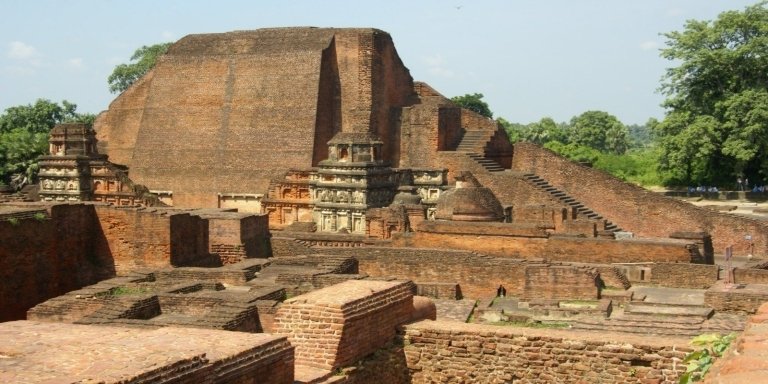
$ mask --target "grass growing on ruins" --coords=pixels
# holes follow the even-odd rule
[[[558,322],[518,321],[500,321],[488,323],[491,325],[501,326],[518,327],[530,328],[545,329],[559,329],[570,328],[570,324],[563,322]]]
[[[118,296],[133,295],[144,294],[150,292],[149,288],[137,286],[135,287],[122,286],[118,286],[110,289],[109,291],[104,293],[103,296],[113,296],[111,297]]]
[[[18,226],[20,222],[18,218],[13,218],[13,217],[6,220],[13,226]]]
[[[43,221],[47,219],[48,217],[44,213],[40,212],[36,213],[35,213],[33,217],[38,221]]]
[[[680,377],[679,383],[684,384],[695,382],[702,380],[717,358],[721,357],[735,338],[736,334],[732,333],[724,336],[719,334],[702,334],[692,339],[691,344],[699,349],[689,353],[682,362],[687,364],[686,372]]]
[[[563,301],[560,301],[559,306],[562,308],[585,308],[583,307],[596,308],[599,304],[599,302],[594,300],[567,300]]]

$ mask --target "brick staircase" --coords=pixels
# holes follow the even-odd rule
[[[619,226],[611,222],[571,196],[549,184],[546,180],[537,175],[528,173],[530,174],[524,174],[523,179],[538,189],[548,194],[555,199],[564,204],[576,210],[577,214],[593,220],[605,220],[605,231],[615,232],[622,231],[622,230]]]
[[[0,214],[0,220],[9,220],[14,219],[19,220],[30,219],[45,220],[51,217],[45,209],[30,209],[28,210],[18,210],[18,211]]]
[[[486,171],[491,172],[502,172],[506,170],[495,161],[484,156],[479,154],[473,153],[466,153],[466,155],[477,163],[481,165]]]
[[[495,132],[482,130],[466,130],[459,144],[455,150],[459,152],[480,153],[483,153],[485,145],[489,142]]]
[[[9,202],[13,203],[22,202],[31,202],[35,201],[34,194],[36,197],[38,185],[27,185],[19,191],[14,192],[13,190],[0,192],[0,202]]]
[[[464,153],[471,159],[483,167],[487,172],[500,172],[506,170],[495,161],[484,156],[485,151],[485,147],[495,133],[494,131],[476,130],[466,130],[465,133],[455,151]]]

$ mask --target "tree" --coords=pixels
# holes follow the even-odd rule
[[[35,133],[47,133],[55,124],[77,118],[76,105],[65,100],[60,105],[45,99],[38,99],[34,104],[24,105],[11,107],[5,110],[4,114],[0,116],[0,133],[5,133],[15,129],[22,129],[28,132]]]
[[[681,182],[690,183],[699,179],[703,182],[727,184],[736,176],[768,176],[768,85],[768,10],[764,1],[740,11],[722,12],[715,21],[688,21],[682,32],[675,31],[665,34],[667,47],[661,53],[662,57],[679,62],[678,66],[667,69],[660,89],[665,95],[666,117],[654,128],[661,150],[661,167],[680,176]]]
[[[504,129],[511,143],[517,142],[523,140],[522,135],[525,128],[524,124],[510,122],[502,117],[498,117],[496,120]]]
[[[168,42],[149,46],[143,46],[135,51],[130,60],[135,62],[128,64],[121,64],[115,67],[112,73],[108,78],[109,88],[112,93],[117,93],[122,92],[129,88],[133,83],[142,77],[154,67],[158,58],[164,54],[173,43]]]
[[[37,158],[47,152],[49,132],[56,124],[64,122],[83,122],[92,123],[95,116],[91,114],[77,114],[76,105],[65,100],[60,105],[45,99],[39,99],[33,104],[10,107],[0,116],[0,181],[7,181],[11,174],[22,173],[31,181],[37,173]]]
[[[566,125],[556,123],[551,117],[544,117],[539,121],[528,125],[524,136],[524,140],[538,144],[543,145],[549,142],[557,142],[565,144],[569,143],[567,132],[568,128]]]
[[[629,130],[616,117],[606,112],[600,111],[587,111],[578,116],[572,118],[570,124],[570,142],[577,145],[589,147],[605,153],[623,154],[629,148]]]
[[[487,103],[481,99],[485,96],[481,93],[476,93],[472,94],[466,94],[462,96],[458,96],[451,98],[454,103],[463,108],[468,109],[486,117],[492,118],[493,114],[489,107]]]

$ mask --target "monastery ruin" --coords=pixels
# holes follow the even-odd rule
[[[0,270],[0,382],[209,383],[675,383],[685,371],[690,338],[703,333],[742,332],[735,353],[718,363],[713,373],[721,383],[742,383],[765,374],[766,363],[750,364],[768,349],[749,341],[764,339],[768,294],[768,225],[764,219],[721,213],[643,189],[529,143],[511,143],[499,123],[457,106],[426,83],[415,82],[398,55],[390,35],[378,29],[277,28],[186,36],[174,44],[150,72],[117,97],[93,124],[60,124],[51,131],[49,154],[40,158],[39,184],[24,194],[0,195]],[[730,245],[740,264],[723,264],[721,256]]]

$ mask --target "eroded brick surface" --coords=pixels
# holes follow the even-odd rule
[[[679,376],[685,369],[682,359],[690,349],[687,345],[688,339],[670,337],[663,340],[612,333],[577,333],[560,330],[546,330],[491,326],[439,321],[423,321],[406,326],[404,340],[404,352],[413,383],[449,382],[484,383],[546,383],[563,382],[586,383],[606,382],[613,383],[676,383]]]
[[[394,337],[397,326],[409,320],[413,305],[413,282],[395,282],[368,280],[356,280],[345,282],[286,300],[275,317],[276,333],[287,337],[296,348],[296,359],[298,364],[331,370],[351,363],[378,349]]]
[[[184,328],[167,328],[148,330],[118,327],[92,326],[57,323],[41,323],[30,321],[14,321],[0,324],[0,381],[10,383],[95,382],[113,383],[122,382],[183,383],[293,383],[293,348],[284,337],[262,334],[251,334]]]

